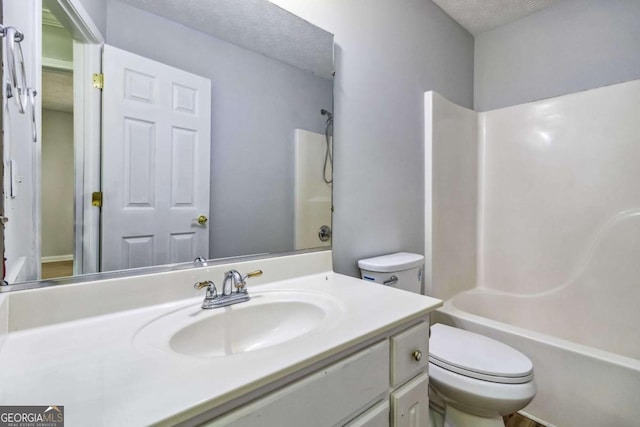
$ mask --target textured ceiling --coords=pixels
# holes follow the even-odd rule
[[[498,27],[517,20],[559,2],[560,0],[432,0],[449,15],[472,34],[475,35]]]
[[[126,3],[141,9],[172,20],[202,32],[268,56],[324,77],[329,78],[333,70],[333,36],[325,31],[265,0],[194,0],[186,1],[164,0],[122,0]]]
[[[60,111],[73,112],[73,72],[42,69],[42,108]]]

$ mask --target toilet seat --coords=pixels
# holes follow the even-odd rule
[[[429,342],[429,359],[430,363],[451,372],[479,380],[503,384],[523,384],[529,382],[533,379],[533,366],[531,361],[524,355],[511,347],[490,338],[467,331],[440,324],[433,324],[431,328],[431,334]]]

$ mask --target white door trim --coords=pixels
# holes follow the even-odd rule
[[[101,146],[101,91],[92,86],[92,74],[101,72],[102,45],[74,42],[74,152],[75,157],[74,256],[74,275],[99,272],[100,228],[100,209],[92,205],[92,192],[101,191],[101,170],[100,166]]]
[[[64,27],[70,30],[74,39],[80,42],[88,44],[104,44],[105,40],[99,30],[82,4],[81,0],[53,0],[48,3],[49,8],[61,22]]]
[[[100,209],[91,205],[91,192],[100,191],[101,100],[101,91],[92,87],[92,74],[101,72],[101,53],[104,38],[80,0],[51,0],[48,4],[49,8],[71,33],[74,40],[73,53],[74,85],[74,157],[75,170],[74,243],[74,258],[73,275],[99,272],[99,241]]]

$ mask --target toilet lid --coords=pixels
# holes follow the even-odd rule
[[[511,347],[490,338],[467,331],[440,324],[433,324],[431,328],[431,333],[429,341],[429,361],[444,369],[473,378],[488,381],[502,383],[525,383],[533,379],[533,366],[531,361],[523,354]]]

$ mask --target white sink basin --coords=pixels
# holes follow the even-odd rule
[[[336,299],[320,294],[295,291],[268,291],[253,293],[250,301],[216,309],[204,310],[200,307],[201,302],[173,311],[154,320],[140,329],[134,338],[134,345],[142,351],[164,351],[190,356],[210,358],[234,355],[260,350],[281,344],[302,336],[327,323],[337,320],[340,304]]]

